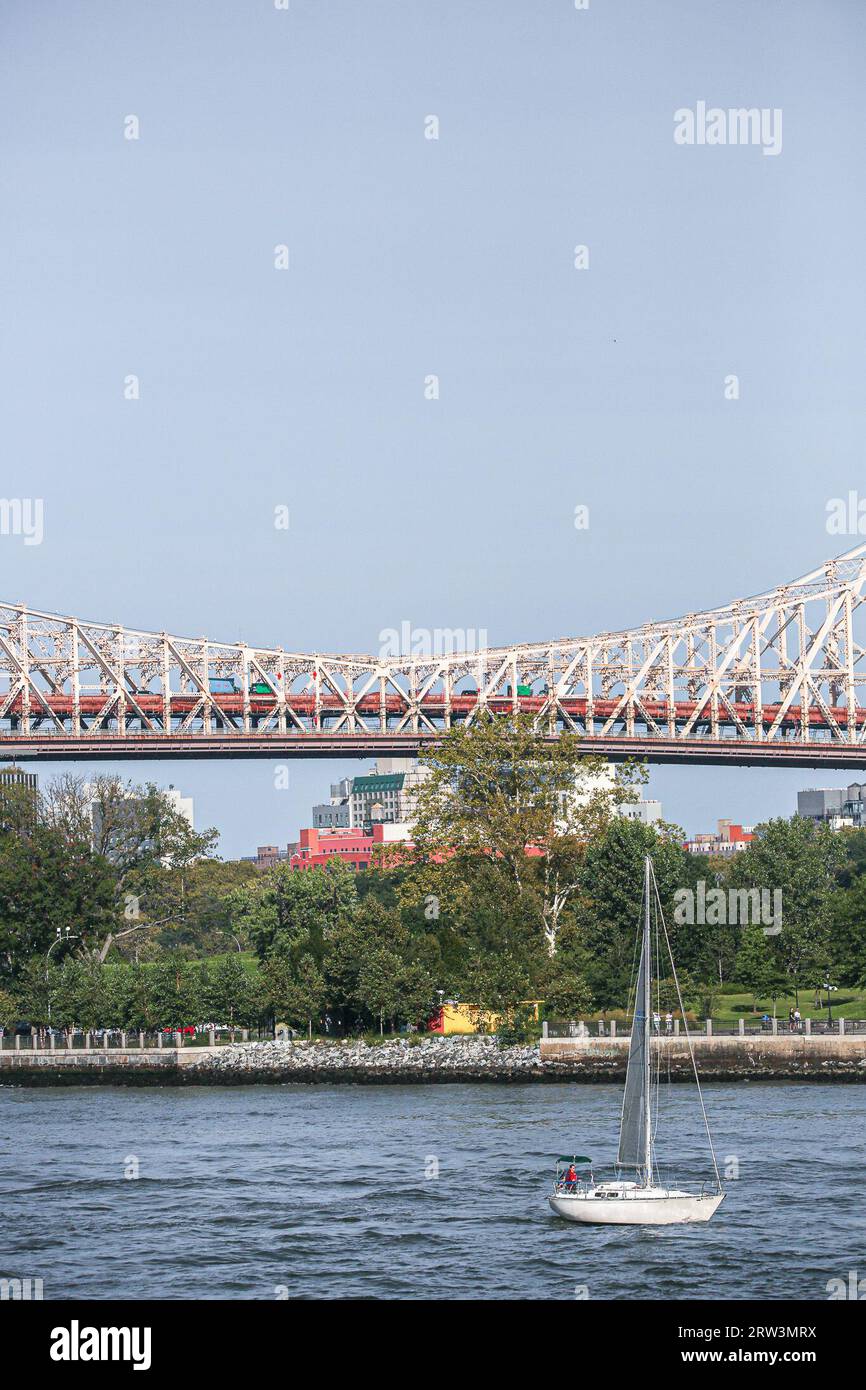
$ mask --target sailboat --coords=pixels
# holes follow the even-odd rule
[[[578,1175],[574,1164],[590,1164],[588,1157],[558,1160],[557,1179],[549,1201],[554,1213],[572,1222],[599,1224],[663,1225],[709,1221],[725,1197],[710,1133],[692,1044],[686,1026],[685,1031],[715,1174],[715,1185],[695,1192],[664,1185],[658,1180],[654,1139],[658,1116],[658,1060],[654,1073],[653,1056],[660,1057],[660,1047],[652,1048],[652,1035],[660,1015],[652,1013],[652,925],[655,918],[656,938],[661,924],[684,1025],[685,1019],[681,996],[650,855],[646,855],[640,954],[635,993],[634,1012],[622,1109],[616,1179],[596,1182],[591,1169]]]

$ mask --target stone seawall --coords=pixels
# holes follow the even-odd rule
[[[213,1085],[311,1083],[397,1084],[473,1082],[619,1082],[625,1074],[628,1039],[550,1039],[533,1046],[500,1048],[491,1038],[427,1038],[417,1042],[399,1039],[372,1046],[360,1041],[247,1043],[210,1048],[94,1049],[0,1052],[0,1084],[39,1086],[98,1084],[147,1085]],[[866,1081],[866,1036],[797,1036],[700,1037],[692,1041],[703,1081],[766,1080]],[[664,1080],[678,1081],[691,1079],[691,1067],[685,1038],[660,1039],[660,1074]]]
[[[866,1081],[866,1036],[823,1035],[810,1037],[794,1034],[774,1036],[739,1036],[693,1037],[692,1043],[702,1081],[719,1081],[776,1079]],[[567,1068],[574,1080],[620,1080],[624,1078],[628,1051],[628,1040],[590,1039],[548,1039],[539,1044],[543,1068]],[[654,1045],[658,1048],[660,1074],[663,1079],[688,1080],[693,1074],[686,1039],[682,1037],[661,1037]]]

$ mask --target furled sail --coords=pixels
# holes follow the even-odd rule
[[[649,1008],[650,988],[649,972],[650,968],[649,906],[647,894],[644,906],[645,916],[642,937],[642,947],[635,991],[634,1014],[629,1051],[621,1123],[618,1162],[622,1166],[644,1170],[648,1167],[650,1112],[650,1071],[649,1064],[650,1030]]]

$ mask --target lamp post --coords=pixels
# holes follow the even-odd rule
[[[827,972],[823,983],[823,987],[826,993],[827,1002],[828,1024],[832,1023],[831,991],[835,991],[838,987],[830,983],[829,972]]]

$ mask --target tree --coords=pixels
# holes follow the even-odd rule
[[[61,971],[61,984],[56,1003],[52,1002],[52,1018],[67,1025],[76,1024],[87,1031],[106,1026],[116,1020],[109,1018],[109,993],[103,966],[92,956],[84,958],[66,961]]]
[[[384,1032],[384,1017],[386,1013],[392,1021],[401,1009],[402,997],[400,986],[403,964],[399,956],[385,946],[377,946],[361,956],[354,991],[354,1001],[361,1010],[378,1017],[380,1034]]]
[[[82,789],[68,779],[59,802],[68,821],[74,825],[82,795],[90,797],[95,850],[111,865],[118,911],[123,911],[123,926],[108,935],[100,954],[105,961],[113,942],[135,935],[150,926],[159,927],[171,921],[183,923],[187,914],[187,889],[194,866],[214,854],[219,833],[213,828],[197,833],[164,792],[151,783],[142,788],[113,777],[99,777]]]
[[[314,1021],[319,1018],[325,1002],[325,982],[314,958],[309,954],[303,954],[296,964],[286,955],[276,955],[267,959],[261,967],[265,1001],[274,1014],[275,1021],[283,1020],[295,1027],[305,1026],[312,1034]]]
[[[263,873],[253,882],[231,894],[230,905],[233,925],[247,932],[260,959],[264,960],[274,954],[287,955],[299,949],[308,949],[311,943],[320,951],[325,935],[353,913],[357,905],[355,875],[343,864],[335,862],[325,868],[315,867],[304,871],[292,870],[287,864],[279,864]]]
[[[188,1025],[196,1020],[198,1000],[194,998],[193,982],[183,963],[166,958],[142,969],[142,1001],[146,1027],[151,1028],[176,1030]]]
[[[592,1009],[593,1005],[592,995],[585,977],[579,972],[573,969],[566,968],[556,970],[549,978],[544,990],[544,997],[546,1009],[549,1015],[561,1018],[574,1019]]]
[[[731,886],[782,891],[782,932],[774,938],[781,962],[793,983],[798,1004],[800,987],[810,980],[816,986],[822,980],[832,958],[831,928],[833,917],[833,900],[837,885],[837,872],[845,860],[845,842],[827,826],[796,816],[790,820],[774,819],[756,827],[755,836],[746,849],[735,856],[730,873]]]
[[[659,893],[678,967],[689,963],[680,959],[680,940],[674,928],[672,906],[675,891],[688,879],[689,868],[678,828],[664,824],[650,826],[618,816],[588,848],[583,894],[578,905],[576,927],[565,931],[563,947],[573,965],[583,973],[599,1008],[626,1007],[636,961],[636,943],[644,891],[644,861],[648,852],[652,857]],[[696,951],[693,928],[691,941],[681,944]]]
[[[435,997],[434,981],[422,960],[414,958],[412,939],[397,911],[368,896],[351,917],[345,917],[327,931],[323,970],[329,1004],[341,1012],[345,1022],[366,1024],[374,1020],[382,1029],[386,1016],[392,1025],[399,1021],[417,1024],[431,1014]]]
[[[232,897],[236,890],[250,886],[258,877],[255,865],[249,862],[224,862],[209,857],[196,860],[184,870],[169,868],[160,870],[158,881],[145,900],[149,916],[154,919],[168,919],[162,927],[154,930],[152,937],[162,948],[176,950],[189,957],[222,954],[233,946],[245,950],[250,946],[248,931],[240,920],[233,920]],[[138,934],[119,942],[119,954],[139,950],[143,937]],[[182,899],[182,910],[178,910],[177,899]],[[182,890],[178,879],[183,874]]]
[[[48,1020],[49,982],[47,977],[45,961],[37,957],[33,957],[24,964],[17,976],[13,991],[19,1017],[39,1026],[46,1024]]]
[[[35,955],[44,957],[59,931],[66,932],[96,946],[113,924],[115,907],[112,880],[108,865],[78,840],[66,840],[58,830],[40,822],[27,837],[12,833],[0,836],[0,969],[7,979],[17,978],[27,961]]]
[[[15,1021],[19,1014],[17,999],[7,990],[0,987],[0,1028],[6,1028]]]
[[[209,968],[209,986],[206,1010],[222,1021],[227,1021],[231,1028],[250,1026],[260,1018],[264,1010],[264,1000],[257,981],[246,968],[239,955],[233,953],[211,964]]]
[[[195,833],[185,816],[177,811],[170,797],[153,783],[138,786],[115,775],[98,774],[87,779],[67,774],[49,783],[44,799],[44,817],[47,824],[59,831],[66,840],[92,844],[94,851],[112,864],[121,887],[127,875],[156,863],[179,869],[212,852],[219,834],[215,829]]]
[[[769,938],[760,925],[751,924],[744,927],[741,934],[741,942],[736,961],[736,976],[753,995],[753,1012],[757,1012],[757,1006],[759,998],[771,998],[775,1009],[775,1002],[784,989],[785,977],[778,958]]]
[[[832,924],[829,967],[839,984],[850,986],[866,986],[866,874],[851,879],[847,887],[839,889],[833,894],[830,907]]]
[[[470,726],[455,726],[423,757],[431,773],[419,792],[412,834],[414,849],[410,857],[416,886],[427,894],[428,868],[445,858],[457,858],[457,874],[437,876],[460,883],[460,869],[469,861],[484,857],[495,870],[500,897],[518,898],[539,929],[550,957],[555,955],[564,914],[582,887],[587,849],[608,827],[617,803],[631,798],[630,784],[640,774],[631,768],[616,787],[611,783],[606,762],[585,752],[576,736],[567,733],[552,741],[537,732],[529,715],[511,718],[481,720]]]

